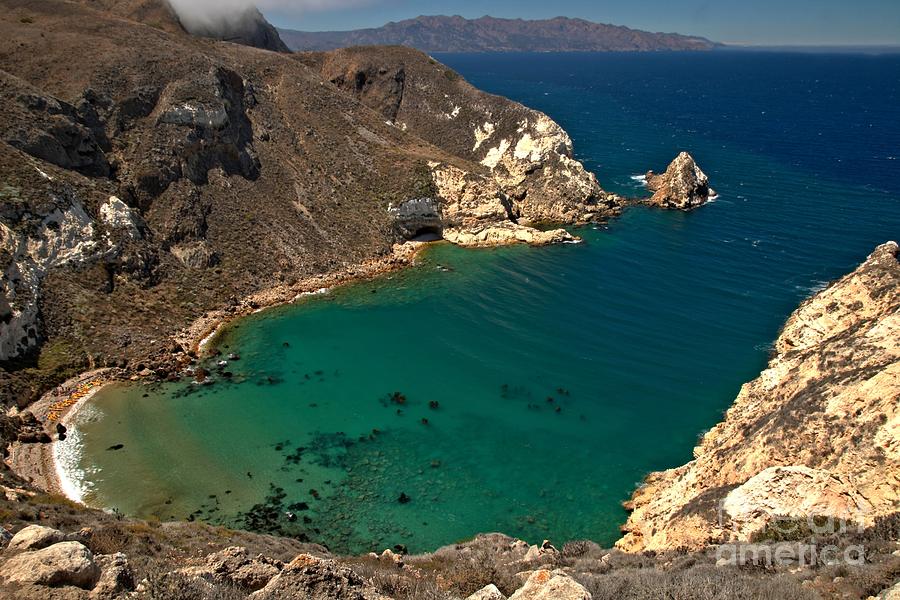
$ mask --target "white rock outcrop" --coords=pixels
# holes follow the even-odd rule
[[[528,111],[529,116],[519,121],[516,131],[498,139],[497,126],[489,122],[474,128],[475,144],[473,148],[481,164],[491,171],[489,180],[504,194],[510,198],[513,212],[525,224],[544,222],[572,223],[591,219],[594,213],[608,211],[616,199],[602,190],[593,174],[586,170],[582,164],[573,158],[573,145],[570,137],[557,123],[539,111]],[[439,177],[435,176],[439,190],[446,192]]]
[[[511,596],[508,600],[591,600],[592,596],[584,587],[562,571],[537,570],[530,575],[524,585]]]
[[[0,312],[5,312],[0,319],[0,361],[20,355],[36,345],[38,340],[37,320],[40,283],[50,269],[65,265],[82,263],[96,257],[105,248],[101,241],[94,221],[78,201],[74,201],[68,208],[55,210],[48,214],[33,231],[16,231],[0,221],[0,255],[7,255],[12,258],[0,280]]]
[[[803,466],[778,466],[765,469],[740,486],[728,493],[723,502],[724,513],[729,520],[729,528],[740,541],[751,541],[755,535],[763,532],[769,523],[778,518],[807,520],[815,526],[814,518],[823,517],[834,520],[836,526],[840,522],[842,527],[851,527],[856,523],[865,523],[873,508],[870,502],[860,494],[846,476],[838,476],[821,469],[813,469]]]
[[[502,594],[495,584],[489,584],[467,597],[467,600],[507,600],[506,596]]]
[[[139,239],[141,236],[139,226],[139,217],[136,211],[127,205],[116,196],[110,196],[107,202],[101,205],[99,213],[100,215],[100,220],[113,229],[121,230],[134,239]]]

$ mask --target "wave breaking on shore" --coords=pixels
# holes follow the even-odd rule
[[[74,405],[70,409],[61,421],[67,428],[65,439],[53,441],[51,453],[56,479],[60,492],[70,500],[84,505],[86,494],[92,490],[87,477],[89,473],[82,466],[84,444],[80,433],[73,423],[76,414],[82,411],[98,411],[95,407],[86,403],[96,392],[86,396]]]

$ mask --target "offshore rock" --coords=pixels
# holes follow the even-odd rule
[[[632,511],[616,547],[631,552],[694,549],[729,540],[746,541],[777,511],[798,517],[825,516],[869,526],[876,518],[893,513],[900,500],[900,266],[896,242],[880,245],[857,269],[803,303],[787,321],[775,345],[776,354],[758,378],[744,386],[723,421],[703,436],[690,464],[650,475],[627,505]]]
[[[670,164],[664,174],[655,174],[651,171],[647,172],[646,179],[647,187],[654,193],[649,202],[662,208],[672,209],[689,210],[705,204],[715,193],[709,186],[708,178],[698,166],[691,155],[686,152],[681,152]]]

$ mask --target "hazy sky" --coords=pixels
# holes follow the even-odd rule
[[[561,15],[623,25],[653,31],[671,31],[708,37],[717,41],[754,44],[900,44],[900,0],[544,0],[319,0],[312,2],[301,0],[262,0],[261,5],[268,18],[279,26],[305,30],[341,30],[380,26],[386,23],[425,14],[458,14],[471,18],[489,14],[496,17],[547,18]],[[308,7],[301,10],[292,7],[301,5]]]

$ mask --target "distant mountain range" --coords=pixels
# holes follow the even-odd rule
[[[389,23],[383,27],[350,31],[312,32],[279,29],[280,36],[292,50],[329,50],[343,47],[375,45],[403,45],[429,52],[498,52],[521,51],[556,52],[575,51],[649,51],[672,50],[708,50],[720,45],[705,38],[671,33],[654,33],[618,26],[562,17],[546,20],[501,19],[487,16],[472,20],[457,16],[421,16],[413,19]]]

